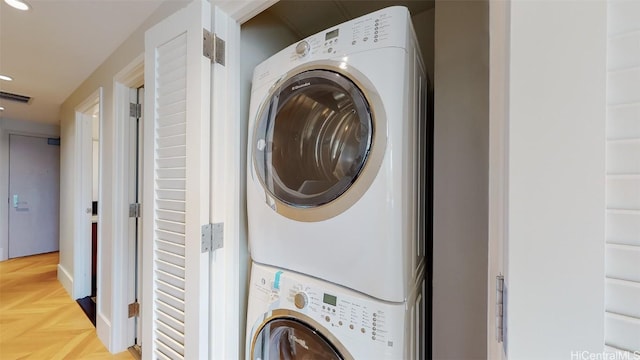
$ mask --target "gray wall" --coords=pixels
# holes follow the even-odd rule
[[[487,281],[488,221],[489,81],[489,1],[436,1],[435,14],[435,51],[435,81],[434,218],[433,339],[433,359],[487,359]]]

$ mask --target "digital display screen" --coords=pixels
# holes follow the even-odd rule
[[[323,302],[330,305],[335,306],[336,306],[337,302],[337,297],[333,295],[327,294],[325,293],[323,297]]]
[[[327,33],[326,32],[325,41],[326,41],[334,38],[338,36],[339,32],[339,29],[336,29],[331,31]]]

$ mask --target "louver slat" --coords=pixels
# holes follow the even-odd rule
[[[157,230],[156,233],[157,239],[160,241],[165,241],[174,243],[184,245],[184,234],[175,233],[171,232]]]
[[[178,201],[164,200],[158,199],[156,202],[158,208],[168,210],[185,212],[185,205],[184,201]]]
[[[605,252],[606,260],[606,275],[608,278],[625,280],[640,283],[640,247],[635,246],[607,244]]]
[[[606,305],[605,305],[609,312],[619,314],[627,314],[632,317],[640,319],[640,283],[631,281],[612,279],[607,279],[605,286],[607,294]]]

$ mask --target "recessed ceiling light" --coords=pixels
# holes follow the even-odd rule
[[[13,79],[10,77],[5,75],[1,75],[0,73],[0,80],[8,81],[12,81]]]
[[[25,2],[21,0],[4,0],[6,4],[15,8],[19,10],[26,11],[30,9],[30,6]]]
[[[0,106],[0,111],[3,111],[4,109],[4,107]]]

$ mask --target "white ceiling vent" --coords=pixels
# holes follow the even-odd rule
[[[0,100],[5,100],[18,102],[23,103],[28,103],[31,101],[31,97],[17,94],[0,91]]]

